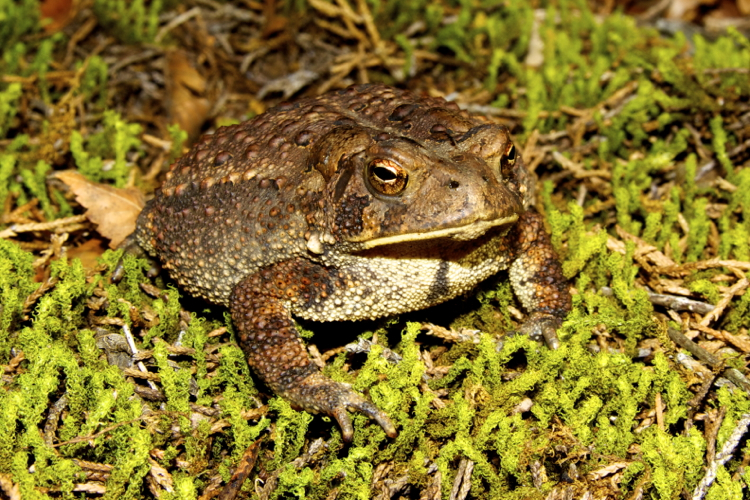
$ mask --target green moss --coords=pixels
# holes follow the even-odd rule
[[[16,331],[13,346],[25,354],[24,368],[7,390],[0,393],[0,467],[13,473],[13,477],[30,499],[37,497],[38,488],[55,487],[68,496],[72,491],[79,469],[66,456],[85,453],[88,460],[110,463],[116,467],[107,483],[108,494],[115,498],[142,498],[141,481],[150,468],[147,457],[163,434],[152,434],[152,429],[141,426],[143,400],[134,397],[133,385],[124,379],[118,368],[105,364],[91,330],[80,329],[87,302],[96,286],[104,286],[111,294],[108,299],[118,303],[118,297],[126,296],[137,304],[147,300],[134,282],[143,276],[140,261],[126,257],[126,277],[119,287],[94,280],[88,284],[80,261],[54,261],[49,271],[56,284],[35,303],[31,324]],[[165,421],[167,431],[176,423],[185,433],[184,447],[189,459],[196,460],[206,454],[210,428],[205,421],[194,430],[185,416],[188,412],[190,369],[176,369],[168,363],[165,343],[156,343],[155,355],[168,410],[179,413]],[[234,383],[227,391],[227,397],[223,402],[235,420],[233,436],[242,447],[256,438],[268,424],[265,420],[255,425],[248,425],[241,415],[241,409],[255,406],[244,386],[252,387],[244,356],[235,350],[223,357],[224,369],[216,384]],[[19,310],[27,294],[34,290],[32,257],[5,240],[0,240],[0,263],[7,285],[0,287],[4,291],[2,312],[6,329],[14,328]],[[44,425],[50,401],[56,400],[63,391],[66,398],[65,411],[58,425],[56,439],[63,441],[82,436],[92,436],[109,426],[109,431],[87,441],[67,444],[54,451],[43,440],[39,431]],[[205,321],[193,321],[184,339],[199,345],[207,341]],[[118,260],[119,252],[108,252],[101,260],[110,267]],[[243,376],[228,375],[226,370],[232,365],[238,366]],[[238,385],[242,387],[243,398],[234,397]],[[127,317],[128,313],[115,308],[110,312]],[[30,476],[26,471],[31,462],[36,472]],[[157,313],[166,316],[172,313],[157,307]],[[184,482],[185,491],[191,491],[192,483]],[[19,454],[21,448],[29,451]]]
[[[710,229],[710,222],[708,214],[706,210],[709,200],[705,198],[701,198],[694,203],[694,215],[688,222],[690,229],[687,241],[687,253],[685,259],[689,263],[697,260],[703,256],[703,252],[706,246]]]
[[[741,328],[745,328],[750,327],[750,293],[744,293],[737,303],[735,303],[733,308],[730,310],[721,326],[731,332],[737,332]]]
[[[737,185],[737,190],[732,194],[726,212],[727,214],[739,209],[742,215],[742,222],[746,230],[750,232],[750,169],[745,168],[738,171],[734,179]]]
[[[734,479],[724,466],[719,466],[717,470],[716,479],[709,490],[705,498],[708,500],[742,500],[744,498],[744,490],[748,485]]]
[[[688,288],[693,292],[703,295],[711,304],[716,304],[721,297],[720,293],[716,284],[707,279],[697,279],[699,280],[692,281],[688,284]]]
[[[539,120],[539,116],[544,109],[544,103],[548,100],[543,80],[540,74],[527,75],[526,88],[527,94],[529,101],[526,107],[526,115],[523,120],[522,125],[525,130],[532,130],[536,127]]]
[[[178,290],[170,287],[157,299],[150,303],[153,312],[159,315],[160,321],[149,329],[143,339],[144,345],[149,345],[155,337],[169,342],[173,342],[177,340],[178,334],[181,334],[179,327],[181,306],[180,303],[180,295]],[[199,335],[205,335],[206,331],[202,321],[198,319],[195,319],[191,322],[189,332],[193,335],[188,339],[183,339],[183,345],[190,346],[189,341]],[[131,293],[132,300],[128,298],[136,303],[141,302],[138,290],[133,289]]]
[[[88,102],[96,102],[100,108],[106,107],[107,101],[108,71],[108,66],[100,56],[94,55],[85,61],[86,68],[81,79],[80,88],[80,92]]]
[[[444,475],[444,485],[452,485],[457,461],[463,456],[475,462],[473,488],[480,497],[483,491],[504,496],[510,484],[529,484],[528,464],[535,452],[551,445],[549,431],[556,415],[585,448],[589,443],[602,453],[621,454],[637,439],[631,432],[640,405],[652,400],[654,392],[660,392],[668,407],[667,422],[684,418],[668,412],[684,400],[684,387],[670,377],[666,358],[655,359],[656,371],[648,372],[622,355],[601,354],[593,357],[577,342],[565,343],[560,351],[541,350],[525,336],[508,338],[499,353],[492,338],[484,335],[479,345],[469,350],[453,348],[467,355],[455,364],[451,375],[430,385],[449,387],[455,391],[444,410],[432,410],[431,397],[418,390],[424,371],[416,342],[420,325],[408,324],[399,347],[404,360],[395,366],[383,361],[377,347],[372,350],[356,382],[356,389],[370,388],[369,396],[398,422],[401,432],[396,441],[388,441],[377,426],[361,416],[355,416],[355,443],[342,454],[335,438],[328,443],[332,459],[321,469],[284,469],[276,493],[280,498],[293,492],[323,499],[334,483],[343,498],[368,498],[374,465],[384,460],[404,461],[415,471],[414,483],[424,478],[422,459],[434,460]],[[82,365],[49,361],[74,358],[48,349],[30,349],[29,354],[39,360],[27,379],[47,390],[34,390],[42,397],[34,403],[33,422],[41,420],[49,393],[60,383],[60,374],[65,372],[71,412],[61,429],[61,436],[92,435],[107,421],[122,422],[139,417],[139,404],[132,404],[132,388],[113,367],[102,370],[92,352]],[[254,406],[246,361],[236,346],[222,348],[219,370],[211,387],[223,387],[222,413],[232,425],[226,432],[232,451],[223,470],[232,465],[268,425],[268,420],[249,424],[242,416],[242,410]],[[300,454],[311,415],[292,411],[284,401],[275,399],[270,407],[278,413],[274,433],[274,463],[280,465]],[[128,424],[108,437],[96,438],[98,454],[137,479],[148,470],[138,437],[133,443],[133,426]],[[185,412],[187,379],[167,363],[161,342],[155,354],[169,409]],[[183,342],[198,347],[206,342],[207,323],[193,320]],[[192,458],[201,456],[208,429],[186,436],[185,450]],[[115,494],[136,497],[136,490],[124,481],[124,472],[109,480]],[[18,432],[7,426],[16,419],[18,405],[10,404],[0,418],[0,432]],[[511,414],[511,409],[533,393],[532,421],[522,414]],[[504,375],[519,355],[525,357],[527,367],[509,381]],[[65,264],[60,269],[61,280],[84,281]],[[92,345],[91,332],[79,336],[76,345]],[[61,452],[70,453],[87,445],[80,443],[63,446]],[[534,493],[527,487],[516,488],[514,499]],[[28,340],[50,342],[52,337],[29,333]],[[12,460],[9,450],[0,448],[0,460]],[[135,280],[142,271],[137,267],[128,271]],[[496,465],[487,460],[488,454],[501,457]],[[130,284],[122,283],[120,293],[129,294]],[[114,261],[118,253],[106,254],[104,262]],[[184,486],[189,493],[196,485],[188,480]],[[434,445],[436,438],[445,442],[439,448]],[[178,425],[187,430],[187,421]]]
[[[662,229],[662,220],[663,214],[660,212],[651,212],[646,216],[645,225],[641,236],[643,240],[651,244],[655,244]]]
[[[199,498],[199,491],[196,486],[196,479],[188,474],[182,474],[178,473],[173,476],[174,482],[174,496],[165,495],[162,497],[166,500],[191,500]]]
[[[167,128],[172,144],[169,157],[169,163],[173,162],[182,155],[182,150],[184,145],[188,138],[188,133],[180,128],[179,124],[171,124],[167,126]]]
[[[489,414],[487,418],[478,430],[475,440],[477,449],[484,451],[490,450],[494,453],[500,453],[502,470],[506,473],[521,479],[525,471],[523,466],[524,456],[527,452],[527,444],[533,437],[532,429],[528,422],[523,420],[521,414],[508,415],[506,411],[499,410]]]
[[[231,460],[228,464],[234,465],[241,458],[245,451],[261,434],[269,425],[270,420],[266,418],[262,418],[255,424],[249,422],[242,417],[243,409],[256,407],[249,399],[247,394],[238,391],[236,387],[228,384],[223,393],[223,398],[220,404],[223,417],[227,419],[231,425],[228,434],[232,441],[232,449]],[[246,361],[242,358],[243,364],[247,365]]]
[[[230,346],[223,346],[220,350],[220,355],[219,366],[216,374],[214,378],[214,386],[225,387],[233,387],[234,391],[233,396],[238,399],[236,404],[246,407],[255,407],[254,397],[257,393],[251,374],[243,353],[235,344]]]
[[[474,14],[471,4],[468,0],[461,0],[459,13],[454,22],[440,27],[435,35],[434,48],[442,47],[451,50],[459,60],[469,62],[471,59],[470,53],[466,45],[476,33],[471,27],[474,16]],[[398,2],[390,2],[395,5]]]
[[[688,390],[686,383],[682,381],[679,375],[670,365],[666,357],[663,353],[656,353],[653,360],[654,374],[655,375],[653,392],[661,394],[663,402],[666,406],[666,412],[664,415],[664,423],[668,426],[674,425],[687,418],[687,402],[691,399],[692,395]]]
[[[692,71],[686,71],[685,65],[687,61],[684,57],[680,57],[681,48],[677,46],[657,48],[654,52],[657,60],[656,65],[660,75],[666,82],[674,86],[672,97],[659,93],[664,96],[663,104],[672,109],[694,109],[699,108],[714,112],[718,107],[715,101],[694,77]]]
[[[4,89],[0,90],[0,137],[4,137],[12,124],[13,118],[17,115],[19,102],[22,94],[22,87],[20,83],[11,83]],[[7,158],[9,157],[3,154],[3,158]]]
[[[611,287],[620,305],[625,308],[624,313],[617,313],[613,310],[610,311],[620,318],[613,317],[611,326],[626,338],[626,345],[628,349],[634,349],[636,342],[646,334],[655,331],[656,326],[651,319],[653,308],[645,291],[634,287],[634,279],[639,269],[628,262],[632,254],[624,258],[617,254],[611,254],[607,259],[606,266],[612,275]],[[633,251],[633,246],[628,243],[629,253]]]
[[[7,47],[12,45],[25,34],[36,31],[40,28],[40,11],[38,2],[35,0],[0,0],[0,46]]]
[[[691,427],[685,435],[677,435],[673,436],[653,426],[644,431],[644,438],[641,447],[645,462],[649,466],[651,474],[651,480],[657,495],[663,499],[678,498],[682,490],[692,491],[696,485],[702,472],[703,458],[705,454],[705,440],[695,427]]]
[[[150,470],[150,465],[147,461],[151,447],[151,433],[146,429],[131,429],[128,433],[128,444],[123,443],[117,450],[113,471],[106,483],[107,493],[101,498],[106,499],[141,499],[141,489],[143,479]]]
[[[11,470],[14,458],[17,451],[19,428],[18,424],[23,397],[21,393],[17,391],[3,391],[0,395],[0,468],[6,471]]]
[[[93,10],[100,22],[123,42],[129,44],[134,44],[154,41],[159,25],[158,17],[165,5],[172,2],[161,0],[135,0],[127,2],[119,0],[94,0]]]
[[[394,40],[404,52],[404,64],[402,70],[404,77],[410,74],[412,70],[414,58],[414,47],[409,39],[403,34],[398,34],[394,36]]]
[[[707,91],[718,97],[734,100],[750,95],[750,84],[742,71],[733,72],[729,71],[723,74],[717,86],[715,79],[715,73],[710,69],[747,68],[750,63],[750,46],[746,37],[739,32],[735,27],[728,27],[725,35],[711,42],[705,40],[700,34],[693,37],[693,42],[695,49],[692,61],[695,68],[696,78]]]
[[[674,231],[674,227],[677,222],[680,211],[679,191],[677,188],[673,188],[670,193],[670,199],[664,201],[663,206],[663,217],[662,230],[657,240],[658,248],[664,248],[664,244],[678,235]],[[676,247],[672,246],[674,251],[676,251]],[[678,256],[677,261],[679,262],[680,260]]]
[[[170,365],[166,348],[167,344],[164,342],[159,342],[154,345],[153,353],[154,359],[159,369],[159,373],[162,387],[167,399],[166,407],[168,411],[173,411],[186,413],[189,412],[189,394],[190,390],[191,374],[189,370],[176,368]]]
[[[725,387],[721,387],[717,392],[718,399],[717,404],[719,407],[726,408],[727,412],[722,422],[718,432],[716,446],[717,450],[721,449],[724,445],[729,437],[736,427],[738,422],[745,414],[750,413],[750,396],[746,393],[736,390],[731,391]]]
[[[44,424],[50,398],[58,399],[55,395],[62,380],[65,380],[66,396],[69,402],[68,413],[59,432],[64,436],[70,431],[75,435],[84,416],[83,410],[87,405],[78,404],[86,398],[85,381],[90,373],[86,371],[80,372],[73,354],[65,344],[52,341],[45,348],[37,352],[29,350],[26,371],[18,376],[15,382],[3,395],[4,403],[9,403],[9,411],[3,413],[3,418],[11,414],[16,414],[15,439],[18,447],[25,448],[31,454],[25,458],[35,464],[35,474],[26,481],[23,478],[24,473],[16,467],[21,454],[16,453],[11,465],[5,470],[13,470],[14,476],[28,487],[62,487],[63,491],[70,493],[73,487],[74,478],[79,469],[71,461],[62,457],[43,441],[39,430]],[[2,453],[2,460],[7,464],[9,458],[7,453]]]
[[[51,169],[50,165],[43,161],[38,161],[33,169],[22,169],[20,173],[23,183],[26,188],[33,196],[37,198],[47,219],[51,220],[55,218],[53,207],[48,195],[46,185],[46,177]]]
[[[697,157],[694,153],[690,153],[685,162],[685,181],[683,190],[685,211],[687,216],[691,217],[695,214],[693,208],[696,200],[697,190],[696,180],[697,168]]]
[[[124,187],[128,180],[130,168],[126,159],[127,154],[141,145],[140,135],[141,131],[141,126],[137,124],[130,124],[121,119],[119,114],[110,110],[104,112],[103,121],[103,129],[84,138],[76,129],[71,133],[70,148],[80,173],[93,181],[112,180],[116,187]],[[105,162],[103,158],[114,159],[114,163]]]
[[[301,470],[296,469],[292,464],[286,464],[283,471],[278,477],[278,486],[270,498],[274,499],[283,498],[287,495],[301,499],[306,498],[306,491],[313,483],[315,476],[314,472],[310,468],[306,467]]]
[[[39,286],[34,282],[33,255],[22,250],[15,244],[0,238],[0,302],[2,306],[0,310],[0,357],[5,363],[9,359],[10,349],[12,345],[11,333],[16,330],[23,310],[24,300]]]
[[[81,323],[85,307],[86,289],[85,272],[80,260],[76,259],[69,263],[64,260],[53,261],[51,265],[51,276],[59,280],[52,290],[40,298],[34,310],[34,330],[38,333],[43,333],[53,338],[68,341],[74,338],[77,331],[76,325]],[[43,341],[28,339],[32,341],[25,346],[25,350],[44,348]]]
[[[31,64],[28,69],[28,73],[37,76],[38,86],[42,97],[46,103],[51,103],[51,97],[49,93],[49,88],[46,76],[55,59],[53,53],[55,49],[55,44],[62,41],[64,37],[62,33],[56,33],[41,41],[37,48],[36,53]]]
[[[27,46],[21,42],[16,43],[8,46],[3,52],[0,64],[0,69],[7,74],[16,74],[20,72],[20,68],[25,55],[26,55]],[[10,83],[8,87],[14,84]]]
[[[326,498],[330,493],[330,484],[336,484],[340,497],[363,500],[371,498],[371,491],[370,487],[373,478],[374,462],[372,458],[377,451],[376,447],[370,446],[366,447],[352,447],[347,455],[342,458],[336,459],[332,457],[331,463],[323,468],[320,473],[320,481],[315,489],[316,498]]]
[[[602,255],[605,250],[608,236],[605,231],[599,231],[592,237],[585,225],[583,219],[584,216],[583,209],[572,201],[569,205],[570,214],[568,216],[569,224],[561,225],[567,228],[568,240],[568,251],[563,261],[563,274],[569,279],[581,272],[596,255]],[[553,234],[564,231],[564,229],[553,226]]]
[[[269,409],[276,412],[276,424],[274,430],[274,458],[267,466],[272,470],[288,463],[299,455],[305,442],[305,438],[309,425],[313,418],[310,413],[294,410],[286,400],[277,397],[269,401]]]
[[[195,360],[195,380],[199,388],[199,392],[196,403],[198,404],[209,405],[211,400],[210,395],[211,381],[208,377],[208,369],[205,348],[209,341],[208,334],[214,327],[218,328],[220,325],[206,322],[204,318],[196,317],[192,317],[185,334],[182,339],[182,346],[191,347],[196,351],[192,358]],[[176,316],[179,317],[179,309]]]
[[[728,156],[727,151],[728,139],[726,131],[724,127],[723,119],[721,115],[716,115],[711,119],[710,124],[712,135],[712,145],[714,149],[714,153],[720,164],[725,170],[727,179],[731,182],[734,182],[735,176],[735,168]]]

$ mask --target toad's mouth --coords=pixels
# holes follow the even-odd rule
[[[505,217],[489,220],[481,220],[462,226],[439,229],[433,231],[401,234],[382,237],[358,243],[357,246],[359,250],[365,250],[388,245],[394,245],[407,242],[413,242],[443,239],[458,241],[471,241],[479,238],[491,229],[500,226],[514,224],[518,219],[518,214],[513,214]]]

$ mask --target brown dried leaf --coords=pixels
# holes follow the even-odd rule
[[[88,270],[96,269],[98,257],[102,255],[106,249],[107,245],[106,240],[95,237],[91,237],[81,245],[68,249],[67,254],[69,258],[78,258],[81,262],[84,268]]]
[[[587,475],[589,479],[594,480],[598,480],[613,474],[626,467],[630,465],[630,462],[621,461],[613,463],[607,466],[591,472]]]
[[[714,0],[673,0],[668,8],[666,16],[669,19],[690,21],[696,17],[698,9],[701,5],[714,3]]]
[[[66,184],[81,205],[87,209],[85,215],[92,222],[98,226],[99,233],[110,240],[109,247],[114,249],[130,234],[134,231],[137,218],[145,203],[145,198],[139,189],[131,188],[123,189],[92,182],[76,171],[68,170],[53,174],[53,176]]]
[[[738,19],[742,14],[740,7],[741,2],[734,0],[724,0],[713,3],[714,9],[705,17],[713,17],[719,19]],[[706,20],[704,20],[705,25]]]
[[[10,476],[5,474],[0,474],[0,490],[2,490],[5,495],[4,498],[11,500],[21,500],[20,488],[18,484],[14,484]]]
[[[168,52],[166,56],[167,64],[167,87],[169,102],[169,112],[173,122],[177,124],[188,133],[191,140],[196,138],[199,134],[202,126],[207,118],[210,107],[209,100],[203,96],[206,90],[206,80],[190,63],[185,53],[181,51],[174,50]]]
[[[173,476],[166,469],[153,459],[149,458],[149,462],[151,465],[149,483],[150,488],[157,498],[161,496],[161,493],[165,492],[170,493],[174,492]]]
[[[70,23],[77,13],[80,2],[73,0],[42,0],[40,7],[41,18],[49,23],[44,25],[45,32],[49,34],[58,32]]]
[[[263,31],[263,37],[268,38],[275,33],[282,31],[285,29],[288,23],[288,19],[277,14],[278,10],[277,0],[264,0],[263,14],[266,21]]]

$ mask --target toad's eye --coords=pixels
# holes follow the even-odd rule
[[[511,143],[504,154],[502,159],[503,167],[511,167],[515,165],[516,159],[516,150],[515,146]]]
[[[396,162],[386,159],[376,159],[367,165],[365,173],[366,180],[368,185],[374,193],[389,196],[393,196],[401,194],[406,188],[408,180],[408,172]]]

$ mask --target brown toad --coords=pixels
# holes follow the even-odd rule
[[[432,306],[459,295],[500,270],[508,268],[514,291],[531,315],[521,330],[556,343],[555,329],[571,306],[569,291],[540,216],[533,209],[533,183],[505,128],[470,117],[454,104],[379,85],[354,87],[276,107],[250,121],[221,129],[205,138],[171,167],[164,185],[139,216],[135,237],[142,248],[159,259],[177,281],[192,294],[229,307],[249,364],[271,389],[302,409],[335,417],[347,442],[353,433],[347,409],[361,411],[377,421],[391,438],[397,433],[388,416],[348,386],[326,378],[310,360],[296,330],[292,316],[321,321],[370,319]]]

